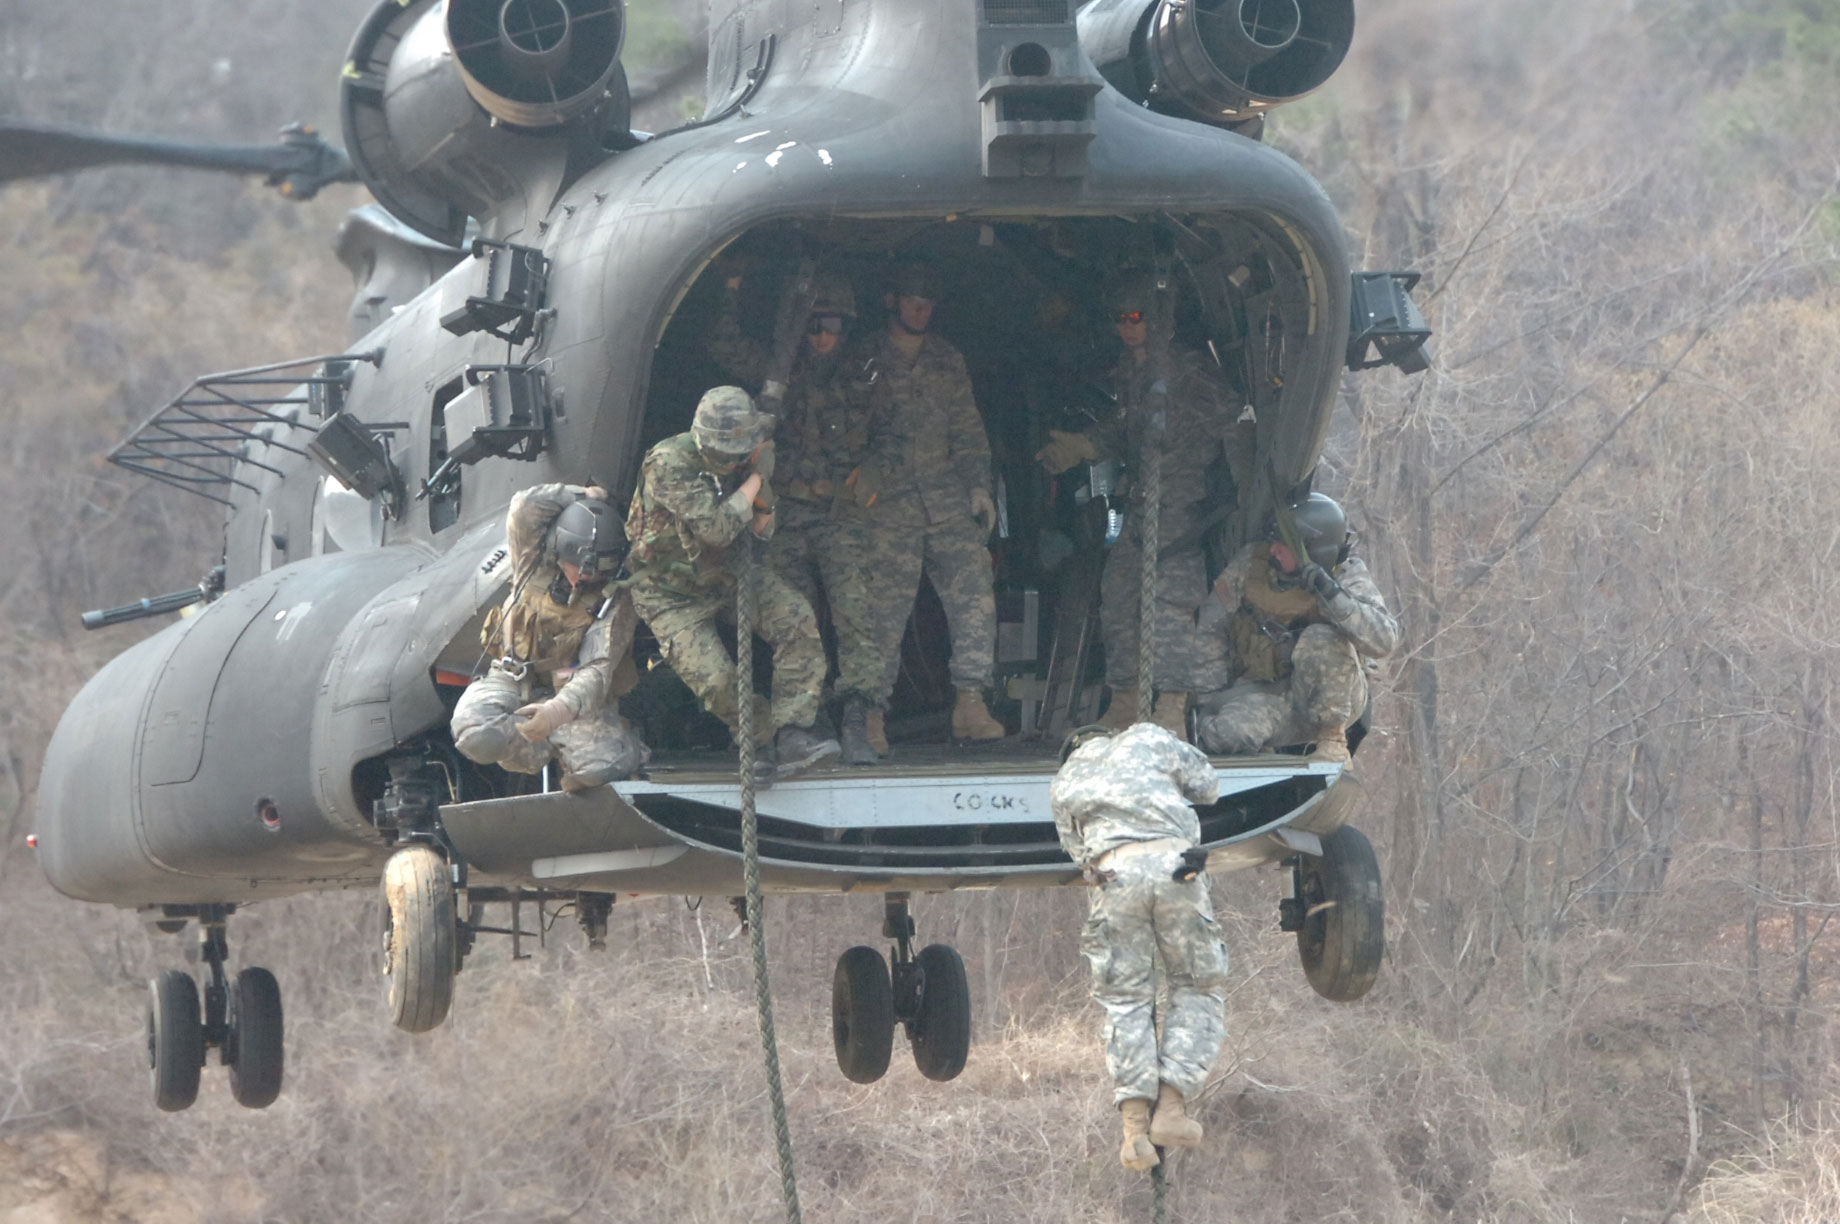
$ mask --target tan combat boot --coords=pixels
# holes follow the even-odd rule
[[[1308,759],[1318,761],[1348,764],[1351,759],[1351,750],[1347,742],[1345,729],[1337,728],[1323,733],[1316,741],[1315,746]]]
[[[1176,692],[1164,691],[1158,694],[1155,701],[1151,721],[1181,740],[1187,741],[1187,709],[1189,693],[1180,691]]]
[[[1128,1098],[1119,1106],[1123,1128],[1123,1142],[1120,1154],[1122,1165],[1136,1171],[1148,1170],[1160,1162],[1148,1133],[1150,1122],[1150,1102],[1142,1098]]]
[[[1161,1147],[1194,1147],[1199,1145],[1203,1136],[1202,1125],[1187,1115],[1183,1094],[1170,1083],[1160,1083],[1159,1095],[1149,1130],[1150,1142]]]
[[[1097,725],[1103,726],[1116,733],[1126,730],[1138,720],[1137,690],[1134,686],[1129,688],[1113,688],[1110,702],[1104,714],[1099,719]]]
[[[951,720],[952,735],[955,741],[987,741],[1000,739],[1007,735],[1003,725],[991,716],[979,691],[974,688],[959,688]]]
[[[892,753],[886,735],[885,711],[872,708],[866,712],[866,738],[879,758],[887,758]]]

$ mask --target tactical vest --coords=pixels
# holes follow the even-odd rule
[[[1241,603],[1229,623],[1229,637],[1234,659],[1243,670],[1241,680],[1269,683],[1286,679],[1291,673],[1291,657],[1298,634],[1311,623],[1326,623],[1314,594],[1301,586],[1281,588],[1274,585],[1268,544],[1255,545],[1248,567]]]
[[[547,674],[575,664],[583,640],[607,594],[606,590],[575,588],[568,603],[557,603],[550,594],[550,583],[559,573],[554,567],[542,567],[502,605],[488,613],[481,635],[482,644],[492,659],[507,658],[527,664],[533,670]]]

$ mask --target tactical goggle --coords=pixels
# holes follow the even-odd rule
[[[1145,319],[1145,312],[1140,310],[1119,311],[1116,320],[1119,325],[1134,325],[1143,323]]]
[[[813,336],[827,333],[834,334],[842,334],[845,327],[844,318],[840,315],[817,315],[810,318],[808,325],[807,334]]]

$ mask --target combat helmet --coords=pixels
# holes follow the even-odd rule
[[[579,566],[581,583],[608,579],[616,572],[626,556],[628,543],[620,517],[608,503],[597,498],[584,498],[567,505],[551,526],[551,548],[557,562]]]
[[[772,434],[776,421],[773,415],[755,411],[752,399],[743,388],[732,386],[722,386],[711,389],[703,395],[696,408],[691,431],[699,447],[706,452],[728,456],[743,456],[750,453]]]
[[[943,281],[938,271],[931,263],[917,259],[905,259],[894,266],[890,279],[890,291],[899,296],[906,296],[937,301],[943,296]]]
[[[1344,559],[1348,535],[1346,516],[1339,504],[1321,492],[1311,492],[1305,496],[1292,499],[1290,506],[1290,514],[1311,561],[1327,569],[1332,569]],[[1272,533],[1276,536],[1275,518]]]
[[[821,315],[838,315],[853,319],[856,314],[855,296],[850,281],[842,275],[822,272],[815,277],[809,314],[814,316]]]
[[[1130,311],[1141,311],[1148,315],[1152,314],[1156,307],[1157,292],[1154,278],[1149,273],[1132,273],[1119,278],[1111,287],[1107,295],[1107,305],[1115,314]]]
[[[1113,728],[1101,723],[1082,725],[1067,734],[1060,749],[1059,762],[1064,765],[1073,753],[1083,745],[1094,740],[1111,737],[1114,733]]]

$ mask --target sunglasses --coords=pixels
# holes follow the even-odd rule
[[[1140,310],[1121,311],[1117,316],[1117,323],[1121,325],[1132,325],[1144,323],[1145,313]]]
[[[807,335],[815,336],[826,333],[841,334],[844,330],[844,321],[842,316],[834,315],[813,316],[809,321]]]

